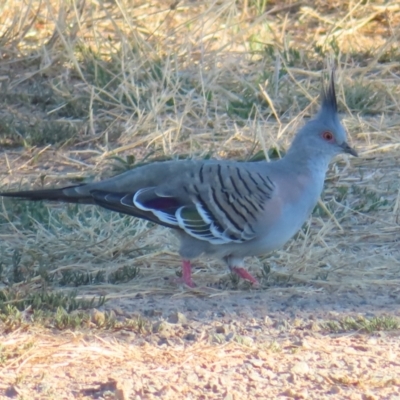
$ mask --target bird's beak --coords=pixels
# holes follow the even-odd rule
[[[358,157],[358,154],[355,149],[350,146],[347,142],[343,142],[341,145],[342,148],[344,153],[347,153],[352,155],[353,156]]]

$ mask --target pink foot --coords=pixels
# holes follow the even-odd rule
[[[231,271],[236,274],[241,278],[245,280],[249,281],[254,285],[259,285],[259,283],[256,278],[253,277],[245,268],[239,267],[230,267]]]
[[[192,280],[191,273],[191,264],[189,260],[183,260],[182,263],[182,281],[188,286],[192,288],[196,286],[195,285]]]

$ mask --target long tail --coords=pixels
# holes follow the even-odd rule
[[[6,192],[0,192],[0,196],[9,197],[34,201],[46,200],[47,201],[57,201],[69,203],[90,204],[95,204],[93,197],[91,195],[79,193],[76,189],[83,185],[77,185],[56,189],[48,189],[28,191]]]
[[[97,190],[88,191],[88,188],[82,188],[86,184],[55,189],[49,189],[28,191],[8,192],[0,192],[0,196],[15,198],[22,200],[39,201],[57,201],[67,203],[92,204],[100,206],[109,210],[148,220],[157,224],[176,229],[177,227],[160,220],[151,212],[140,210],[133,205],[126,207],[120,201],[121,193],[110,193]],[[127,195],[124,192],[122,196]],[[134,193],[132,193],[133,198]]]

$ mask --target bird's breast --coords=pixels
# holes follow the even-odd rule
[[[266,203],[264,222],[260,221],[261,224],[265,223],[264,230],[265,235],[261,235],[257,241],[256,246],[260,254],[280,248],[296,234],[309,217],[317,202],[322,189],[322,184],[309,175],[299,175],[290,181],[286,179],[282,182],[277,182],[275,196]],[[260,227],[261,232],[264,229]]]

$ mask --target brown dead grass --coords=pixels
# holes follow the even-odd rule
[[[134,155],[138,161],[147,156],[190,156],[246,159],[257,150],[286,147],[303,120],[313,113],[319,92],[321,72],[334,59],[337,63],[337,89],[344,122],[353,143],[362,156],[358,159],[339,158],[330,168],[323,199],[331,214],[316,212],[307,229],[281,251],[264,258],[247,260],[249,268],[256,276],[266,264],[273,270],[263,281],[265,288],[287,281],[304,291],[382,288],[386,294],[399,288],[399,219],[400,205],[399,166],[400,55],[399,44],[400,8],[398,2],[356,2],[341,1],[269,2],[262,10],[263,1],[175,2],[122,1],[117,3],[6,0],[0,7],[0,83],[3,96],[0,113],[0,140],[4,150],[0,156],[0,181],[3,189],[72,183],[83,177],[90,179],[112,175],[121,164],[108,157]],[[203,381],[204,398],[241,398],[246,391],[257,398],[259,389],[296,398],[316,398],[306,379],[293,378],[291,387],[281,386],[275,391],[272,377],[252,377],[245,366],[249,357],[257,357],[270,366],[265,371],[290,371],[290,351],[263,355],[231,343],[214,354],[215,348],[201,342],[190,348],[169,350],[91,337],[87,343],[79,334],[63,339],[50,333],[16,332],[3,339],[2,346],[13,356],[1,363],[2,391],[14,390],[20,398],[28,398],[33,385],[58,371],[58,385],[47,389],[71,399],[96,386],[108,383],[108,370],[124,368],[120,376],[135,377],[130,390],[141,398],[189,398],[190,379]],[[179,262],[172,235],[161,228],[148,227],[147,223],[83,207],[66,213],[66,207],[48,205],[50,216],[46,223],[32,215],[29,226],[4,203],[0,231],[0,253],[4,288],[11,274],[13,255],[17,249],[32,279],[13,286],[28,293],[45,285],[37,272],[44,268],[57,277],[64,270],[112,272],[128,264],[140,267],[141,277],[124,285],[90,285],[79,288],[80,295],[106,294],[115,302],[141,295],[216,295],[213,286],[232,289],[224,267],[214,260],[199,260],[194,277],[200,285],[195,294],[173,283]],[[373,364],[355,372],[346,384],[331,375],[329,350],[336,354],[352,340],[323,338],[308,351],[316,359],[321,356],[327,372],[318,383],[329,396],[346,398],[352,393],[368,396],[367,372],[386,370],[385,357],[373,355]],[[197,365],[220,365],[203,368],[207,377],[193,376],[190,360],[200,360]],[[380,341],[381,351],[398,351],[397,340]],[[91,377],[82,377],[82,364],[97,365]],[[238,366],[234,377],[223,375],[231,362]],[[303,385],[308,394],[284,392]],[[328,386],[343,388],[344,392],[329,394]],[[216,379],[214,391],[209,374],[224,376]]]
[[[134,338],[127,338],[117,334],[110,336],[67,332],[62,338],[46,332],[22,333],[3,340],[4,361],[0,391],[19,398],[82,398],[151,399],[155,398],[172,399],[202,398],[217,399],[226,398],[239,399],[245,397],[250,399],[265,398],[333,398],[390,398],[399,394],[399,341],[395,338],[368,338],[358,335],[319,338],[300,334],[293,338],[285,338],[275,331],[275,341],[246,345],[233,342],[222,345],[210,344],[206,332],[202,341],[193,345],[177,344],[172,348],[168,346],[156,346],[144,342],[140,346]]]

